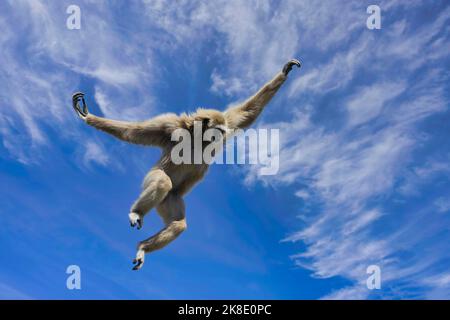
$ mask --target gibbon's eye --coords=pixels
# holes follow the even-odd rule
[[[208,119],[204,119],[202,122],[202,129],[205,130],[209,128],[210,126],[209,120]]]

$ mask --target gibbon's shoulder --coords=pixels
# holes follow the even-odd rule
[[[179,116],[174,113],[165,113],[154,117],[146,121],[142,122],[142,125],[147,128],[152,128],[161,130],[168,134],[169,134],[174,130],[180,127],[180,121]]]
[[[195,121],[201,121],[208,120],[208,125],[219,124],[225,124],[225,119],[223,113],[220,111],[215,109],[199,108],[196,111],[188,114],[183,112],[179,117],[184,126],[188,128],[192,126]]]
[[[159,126],[157,125],[162,125],[165,123],[174,123],[178,121],[179,116],[174,113],[164,113],[147,120],[143,122],[144,125],[148,125],[155,126],[153,125]]]
[[[194,114],[192,115],[194,118],[201,119],[207,119],[219,122],[224,117],[222,112],[218,110],[214,109],[204,108],[198,108]]]

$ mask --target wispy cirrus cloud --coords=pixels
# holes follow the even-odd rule
[[[3,144],[12,156],[25,163],[37,162],[42,145],[52,148],[48,136],[56,133],[64,138],[81,134],[75,131],[78,123],[73,121],[74,114],[70,110],[72,92],[77,91],[81,81],[96,81],[96,88],[111,100],[108,108],[116,117],[132,118],[122,106],[128,104],[132,107],[134,118],[149,117],[152,113],[153,98],[151,93],[153,66],[151,58],[153,52],[152,42],[144,42],[140,45],[131,44],[127,34],[117,27],[114,21],[114,8],[101,3],[83,3],[81,12],[83,24],[81,30],[70,30],[65,27],[67,17],[66,8],[71,3],[39,1],[9,1],[2,3],[2,12],[7,13],[0,18],[0,25],[4,31],[0,37],[2,46],[0,80],[4,87],[0,95],[1,127]],[[132,33],[132,25],[128,32]],[[47,129],[52,127],[53,133]],[[25,36],[17,37],[18,33]]]
[[[0,283],[0,299],[10,300],[14,299],[21,300],[28,300],[32,299],[32,297],[8,285],[4,283]]]
[[[434,19],[412,31],[412,22],[405,19],[391,24],[393,28],[383,28],[378,36],[359,29],[347,33],[336,53],[290,84],[289,91],[291,99],[308,102],[308,106],[296,108],[293,120],[263,125],[281,127],[283,138],[279,175],[270,178],[259,177],[266,183],[281,187],[286,186],[297,188],[296,195],[311,203],[317,203],[315,213],[302,214],[307,226],[284,239],[291,242],[303,241],[307,246],[304,252],[291,256],[299,266],[311,270],[315,277],[324,278],[340,276],[354,281],[355,285],[337,290],[324,298],[346,298],[389,297],[400,282],[401,288],[396,297],[407,296],[427,297],[430,287],[416,285],[435,273],[432,269],[446,262],[449,254],[436,248],[431,239],[435,236],[447,241],[448,220],[434,215],[444,207],[438,198],[415,208],[406,204],[414,198],[401,196],[395,191],[411,174],[404,168],[417,164],[415,157],[425,141],[433,141],[433,136],[421,134],[422,123],[428,118],[448,111],[448,74],[442,67],[448,60],[442,47],[437,48],[433,43],[443,43],[442,37],[449,38],[445,26],[449,19],[448,6]],[[366,269],[371,264],[377,264],[383,269],[383,281],[388,288],[379,293],[370,291],[365,287]],[[333,105],[334,121],[319,114],[325,110],[320,104]],[[417,251],[417,247],[435,247],[426,257]],[[258,180],[256,170],[249,170],[250,181]],[[416,177],[412,185],[429,184],[420,178]],[[343,17],[347,25],[352,26],[351,14]],[[389,2],[390,10],[397,10],[400,4]],[[419,231],[419,223],[425,223],[427,227]],[[369,82],[361,77],[371,76]],[[436,174],[444,172],[436,167]],[[437,51],[430,50],[430,43]]]
[[[86,150],[83,156],[83,160],[85,164],[93,163],[97,163],[104,166],[109,164],[110,160],[106,152],[102,146],[97,143],[90,141],[86,143]]]

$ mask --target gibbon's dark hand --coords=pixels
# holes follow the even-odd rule
[[[287,62],[283,68],[282,72],[287,76],[290,71],[291,71],[293,66],[296,65],[299,69],[301,66],[301,65],[300,61],[296,59],[293,59],[288,62],[288,64]]]
[[[89,112],[84,97],[84,93],[80,92],[75,92],[72,97],[73,107],[76,112],[81,119],[85,120]],[[83,105],[82,109],[79,104],[80,101],[80,99],[83,104]]]

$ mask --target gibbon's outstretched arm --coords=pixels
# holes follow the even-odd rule
[[[161,116],[142,122],[133,122],[119,121],[107,119],[90,114],[84,99],[84,93],[78,92],[72,96],[73,103],[73,107],[81,119],[82,119],[88,124],[100,130],[112,135],[121,140],[132,143],[146,145],[158,146],[163,147],[170,139],[170,131],[171,125],[175,125],[176,116],[172,115],[167,115]],[[79,106],[80,99],[83,104],[83,108]]]
[[[229,129],[244,129],[250,126],[256,119],[284,82],[288,74],[294,65],[300,68],[301,66],[300,61],[293,59],[286,63],[281,72],[278,73],[272,80],[267,83],[254,95],[238,106],[232,107],[225,111],[224,115],[227,121],[227,125]]]

